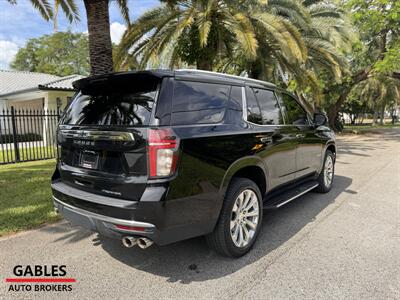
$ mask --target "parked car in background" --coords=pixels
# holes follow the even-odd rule
[[[326,117],[321,114],[312,115],[294,96],[270,83],[230,75],[194,70],[154,71],[116,73],[82,79],[73,84],[79,91],[61,119],[58,131],[59,158],[52,180],[52,188],[55,207],[65,218],[108,237],[120,239],[126,247],[138,246],[145,249],[153,243],[164,245],[193,237],[205,235],[210,246],[223,255],[238,257],[248,252],[254,244],[260,231],[264,210],[278,208],[311,190],[326,193],[332,188],[336,150],[334,133],[326,126]]]

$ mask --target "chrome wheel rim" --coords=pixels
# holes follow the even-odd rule
[[[256,232],[259,220],[259,205],[258,198],[256,194],[253,190],[247,189],[242,191],[236,199],[232,209],[230,225],[230,231],[232,240],[237,247],[246,247],[253,239]]]
[[[331,185],[333,178],[334,169],[333,160],[331,156],[329,154],[326,159],[324,173],[324,182],[326,187],[328,187]]]

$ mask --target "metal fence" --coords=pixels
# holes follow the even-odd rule
[[[0,164],[6,164],[55,158],[57,154],[55,133],[60,115],[60,110],[43,110],[15,109],[12,106],[11,109],[3,109],[0,113]]]

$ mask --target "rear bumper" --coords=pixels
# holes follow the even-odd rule
[[[159,245],[164,245],[189,238],[206,234],[212,231],[214,225],[208,216],[198,213],[194,203],[202,203],[189,198],[183,198],[165,201],[168,187],[162,185],[147,187],[140,201],[131,201],[89,193],[66,184],[59,180],[52,183],[53,200],[55,208],[63,217],[72,223],[114,239],[120,239],[125,236],[146,237],[152,240]],[[129,229],[125,230],[117,227],[116,225],[135,227],[140,227],[139,231]]]
[[[53,196],[53,201],[55,209],[67,220],[74,224],[99,233],[105,236],[116,239],[120,239],[124,236],[130,235],[131,236],[140,236],[147,237],[154,240],[157,244],[159,233],[154,224],[143,222],[115,218],[90,212],[68,204],[63,202],[57,198]],[[143,228],[143,230],[136,231],[134,230],[124,230],[116,227],[117,225],[121,225],[125,226]]]

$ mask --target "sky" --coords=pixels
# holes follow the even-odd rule
[[[29,0],[17,0],[17,5],[11,5],[7,0],[0,0],[0,69],[9,69],[9,65],[16,54],[19,48],[24,46],[29,39],[39,37],[45,34],[53,34],[53,23],[45,21],[33,7]],[[80,21],[77,23],[70,24],[60,9],[58,19],[58,23],[59,31],[65,31],[69,29],[74,32],[87,32],[86,14],[82,0],[75,0],[79,7]],[[120,14],[117,5],[111,0],[110,11],[110,28],[112,41],[117,44],[126,28]],[[158,0],[128,0],[128,4],[131,20],[134,20],[144,12],[160,4]],[[48,0],[51,4],[53,0]]]

